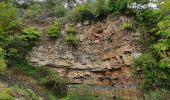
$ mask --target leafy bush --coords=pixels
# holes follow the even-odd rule
[[[29,100],[43,100],[41,96],[40,98],[37,94],[36,96],[36,93],[31,90],[31,89],[20,86],[16,85],[15,85],[11,88],[13,88],[13,91],[19,95],[22,95],[18,98],[20,99]]]
[[[91,9],[92,12],[95,17],[98,17],[102,15],[105,15],[105,11],[104,4],[105,0],[97,0],[94,5],[95,8]]]
[[[47,10],[47,14],[50,16],[63,17],[65,16],[68,9],[65,8],[64,1],[62,0],[46,0],[45,3],[45,9]]]
[[[0,13],[1,11],[0,16],[0,29],[5,30],[3,31],[8,31],[8,32],[17,27],[20,23],[20,19],[18,15],[18,11],[16,7],[15,7],[10,3],[8,3],[0,2]]]
[[[79,20],[82,22],[86,20],[89,20],[93,18],[92,11],[91,13],[91,9],[90,5],[92,4],[86,3],[78,7],[78,9],[80,16]]]
[[[73,8],[73,9],[68,11],[66,15],[67,22],[68,21],[72,22],[76,22],[80,21],[81,17],[81,15],[80,15],[78,7],[77,7]]]
[[[70,25],[70,26],[66,28],[66,33],[67,33],[65,37],[64,36],[65,41],[71,44],[76,44],[79,40],[79,39],[75,34],[76,32],[76,28],[72,25]]]
[[[72,34],[67,34],[65,37],[65,41],[69,43],[74,44],[78,42],[79,40],[79,39],[76,35]]]
[[[12,92],[11,88],[9,88],[3,84],[1,82],[0,87],[0,99],[3,100],[14,100],[14,99],[10,94],[11,90]]]
[[[68,34],[75,34],[76,32],[76,27],[75,29],[74,25],[70,25],[70,26],[66,28],[67,35]]]
[[[134,64],[133,66],[136,67],[140,67],[142,69],[142,73],[144,78],[142,85],[143,88],[145,89],[154,88],[157,83],[159,82],[158,75],[159,74],[157,66],[158,66],[158,64],[151,54],[144,54],[139,57],[140,58],[135,59]]]
[[[60,24],[59,23],[55,23],[55,24],[49,26],[48,29],[48,34],[50,38],[56,38],[60,36],[61,35]]]
[[[115,8],[114,4],[115,4],[114,0],[105,0],[104,5],[105,10],[109,13],[109,12],[113,12],[115,10],[114,6]]]
[[[33,18],[38,16],[41,12],[41,6],[38,4],[34,4],[32,5],[26,10],[25,14],[25,18]]]
[[[6,68],[6,64],[4,58],[3,50],[4,49],[0,48],[0,73],[2,73]]]
[[[169,16],[165,16],[160,22],[158,22],[159,31],[156,33],[157,34],[155,35],[160,37],[158,41],[154,44],[153,45],[153,46],[156,50],[160,56],[160,62],[159,66],[163,68],[165,68],[169,66],[170,66],[170,53],[169,55],[168,51],[170,48],[170,38],[169,40],[170,36],[170,15],[167,15]]]
[[[54,95],[52,91],[48,91],[48,93],[47,94],[50,100],[56,100],[57,99],[55,95],[55,93]]]
[[[129,9],[127,8],[128,6],[128,4],[131,4],[127,2],[131,0],[122,0],[124,1],[120,0],[116,0],[114,4],[114,11],[118,11],[123,12]]]
[[[48,75],[44,78],[42,79],[41,83],[47,88],[53,91],[55,94],[56,95],[60,96],[64,96],[66,93],[66,87],[65,82],[61,79],[57,73],[58,72],[53,72],[52,71],[48,72]]]
[[[169,76],[169,71],[161,68],[160,69],[159,64],[156,60],[156,58],[154,58],[152,54],[142,54],[139,58],[135,59],[133,66],[136,67],[138,67],[142,69],[142,72],[143,80],[141,84],[141,87],[146,90],[150,89],[150,90],[158,88],[167,88],[168,84]]]
[[[64,6],[63,4],[57,4],[56,6],[49,11],[49,16],[63,17],[66,15],[67,10]]]
[[[164,89],[160,89],[160,90],[151,91],[143,94],[142,96],[143,96],[141,100],[166,100],[167,99],[166,96],[167,96],[169,92],[168,91]]]
[[[21,35],[22,39],[27,40],[25,41],[34,40],[38,40],[42,33],[38,31],[37,30],[35,27],[31,27],[27,28],[23,30],[23,34]]]
[[[129,19],[127,22],[123,23],[121,27],[122,27],[122,29],[128,30],[132,30],[133,29],[133,25],[131,21]]]
[[[26,62],[24,57],[26,56],[27,52],[31,50],[32,48],[33,47],[37,45],[37,42],[41,34],[41,33],[36,30],[35,28],[31,27],[29,28],[24,29],[22,34],[18,34],[14,37],[10,38],[7,42],[4,47],[6,51],[6,57],[8,60],[8,65],[17,66],[22,66],[22,65],[26,66],[27,64],[27,62]]]
[[[94,96],[93,92],[93,88],[87,85],[81,85],[83,86],[79,86],[79,87],[75,89],[71,89],[68,93],[68,96],[67,97],[62,99],[63,100],[96,100],[98,99]]]
[[[141,23],[143,27],[140,29],[146,34],[142,34],[143,40],[143,41],[147,42],[145,43],[143,48],[149,45],[145,44],[147,43],[149,39],[150,46],[145,50],[149,51],[149,54],[142,55],[138,60],[137,63],[135,60],[135,63],[139,66],[143,66],[141,67],[144,80],[143,78],[142,86],[147,90],[151,90],[156,88],[160,89],[159,88],[169,89],[170,75],[170,66],[169,53],[170,43],[169,38],[170,28],[169,23],[170,18],[169,14],[166,14],[168,10],[166,7],[168,3],[167,3],[166,3],[161,6],[165,6],[166,10],[164,11],[160,10],[162,9],[156,10],[150,10],[146,9],[138,10],[138,12],[135,18]],[[170,2],[168,1],[166,2],[169,2],[170,5]],[[147,34],[150,33],[152,34]]]
[[[67,20],[73,22],[80,22],[78,21],[82,22],[86,20],[89,20],[93,18],[93,17],[90,6],[89,7],[88,3],[85,3],[85,4],[78,6],[67,12]]]

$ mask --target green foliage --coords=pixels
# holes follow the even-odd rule
[[[49,11],[49,16],[63,17],[66,15],[67,10],[64,6],[63,4],[59,4],[57,5]]]
[[[5,60],[1,58],[0,61],[0,73],[4,72],[5,68],[6,70],[6,65]]]
[[[40,71],[44,68],[41,66],[34,66],[30,65],[28,61],[23,57],[24,58],[19,57],[21,58],[17,58],[16,60],[9,59],[11,60],[11,64],[13,64],[12,68],[16,71],[18,72],[19,71],[25,73],[25,74],[37,79],[38,80],[42,79],[44,76],[42,72]]]
[[[25,18],[33,18],[38,16],[41,12],[41,6],[38,4],[33,4],[26,10],[25,14]]]
[[[12,88],[9,88],[5,85],[1,83],[0,84],[0,99],[3,100],[14,100],[14,99],[10,94],[12,90],[10,89]]]
[[[170,68],[170,53],[168,51],[170,48],[170,38],[169,40],[170,36],[170,15],[169,15],[167,16],[166,16],[159,22],[158,23],[159,30],[156,35],[160,36],[160,38],[153,46],[157,51],[160,56],[160,67],[165,67],[163,68],[168,67]]]
[[[143,5],[147,4],[151,2],[150,0],[132,0],[132,2],[137,4],[137,7],[139,7],[139,5]]]
[[[86,3],[78,7],[78,9],[80,16],[79,20],[82,21],[89,20],[93,18],[93,15],[92,15],[89,3]]]
[[[97,99],[93,93],[93,88],[87,85],[81,85],[83,86],[79,86],[78,88],[70,90],[70,92],[68,92],[68,96],[67,97],[62,99],[63,100],[97,100]]]
[[[41,35],[41,31],[40,33],[35,27],[31,27],[27,28],[23,30],[23,34],[19,36],[23,37],[22,38],[22,39],[27,41],[32,40],[33,41],[34,39],[34,41],[38,40]]]
[[[153,85],[155,85],[159,82],[158,75],[159,73],[158,68],[158,64],[151,54],[144,54],[139,57],[140,58],[135,59],[134,64],[133,66],[136,67],[140,67],[142,69],[142,73],[144,78],[142,85],[143,88],[146,89],[154,88],[155,86]]]
[[[80,41],[79,40],[79,39],[76,35],[72,34],[67,34],[65,37],[65,41],[69,43],[74,44]]]
[[[114,9],[114,5],[113,7],[114,1],[112,0],[105,0],[104,5],[105,10],[108,12],[112,12]]]
[[[6,63],[4,59],[4,51],[1,47],[0,50],[0,73],[4,72],[4,71],[6,68]]]
[[[13,91],[18,94],[22,96],[19,97],[19,99],[26,100],[43,100],[42,97],[40,97],[34,93],[31,89],[26,88],[16,85],[13,86]]]
[[[122,0],[124,1],[120,0],[116,0],[114,6],[114,11],[118,11],[125,12],[127,9],[128,11],[128,4],[130,4],[128,1],[130,0]]]
[[[74,25],[70,25],[70,26],[66,28],[67,35],[68,34],[75,34],[76,33],[76,29]]]
[[[45,5],[45,9],[47,9],[49,17],[50,16],[63,17],[65,16],[67,10],[64,6],[64,2],[63,4],[64,1],[60,0],[46,0]]]
[[[49,73],[48,71],[48,75],[44,78],[43,78],[41,82],[44,86],[52,91],[53,91],[54,94],[60,96],[64,96],[66,93],[66,89],[65,82],[61,79],[57,73],[57,72],[50,71]]]
[[[102,15],[106,15],[105,14],[104,4],[105,0],[97,0],[95,3],[94,8],[95,6],[94,10],[91,9],[92,12],[95,17],[98,17]]]
[[[169,76],[170,70],[170,57],[169,51],[170,45],[169,37],[170,29],[170,18],[168,14],[167,13],[168,8],[167,6],[169,1],[166,3],[161,3],[161,5],[163,6],[156,10],[148,9],[150,8],[140,9],[138,8],[136,11],[135,18],[137,22],[139,29],[143,34],[141,34],[142,40],[145,41],[143,45],[142,49],[147,47],[149,47],[142,52],[146,52],[146,51],[150,54],[145,54],[140,57],[136,60],[135,61],[135,66],[138,67],[140,66],[142,69],[143,78],[142,87],[147,90],[150,90],[158,88],[158,89],[161,88],[169,89],[170,75]],[[138,3],[144,4],[148,3],[147,0],[144,0]],[[160,97],[155,97],[158,98]]]
[[[168,91],[164,89],[160,89],[160,90],[151,91],[143,94],[143,96],[141,100],[166,100],[167,99],[166,96],[168,95]]]
[[[27,65],[27,61],[26,63],[24,56],[25,57],[28,51],[32,49],[32,47],[36,46],[37,44],[37,42],[41,34],[41,33],[36,30],[35,28],[31,27],[29,28],[27,28],[23,30],[22,34],[17,34],[16,36],[9,38],[7,42],[4,46],[4,47],[6,51],[6,57],[8,60],[8,65],[17,66]]]
[[[50,38],[56,38],[60,36],[61,35],[60,24],[59,23],[55,23],[51,25],[48,27],[48,34]]]
[[[14,37],[11,38],[8,42],[7,46],[7,50],[8,50],[13,53],[16,52],[21,53],[19,54],[24,54],[27,52],[23,52],[29,50],[34,46],[38,44],[36,43],[38,40],[41,34],[41,32],[37,31],[38,30],[34,27],[30,27],[25,29],[24,29],[22,33],[23,34],[18,34]]]
[[[67,20],[73,22],[79,22],[79,21],[83,22],[83,21],[92,19],[93,17],[90,6],[91,4],[90,5],[87,1],[87,3],[85,3],[79,6],[77,6],[71,10],[67,12]]]
[[[138,67],[142,69],[143,80],[141,84],[142,88],[147,90],[152,89],[154,89],[160,87],[166,87],[167,85],[168,80],[169,74],[168,76],[169,71],[166,72],[166,70],[170,70],[168,69],[163,69],[159,67],[159,64],[153,56],[152,54],[144,54],[139,57],[140,58],[135,59],[133,66],[137,68]]]
[[[123,23],[121,27],[123,28],[121,29],[129,30],[133,30],[133,25],[131,21],[129,19],[127,22]]]
[[[0,16],[0,31],[1,29],[5,31],[9,31],[16,28],[20,23],[20,19],[18,15],[18,11],[16,7],[15,7],[10,3],[8,3],[0,2],[0,13],[1,11]]]
[[[118,11],[118,12],[127,13],[129,15],[134,15],[139,12],[137,11],[140,10],[142,9],[132,8],[132,3],[133,5],[135,1],[141,8],[141,5],[149,3],[147,2],[143,2],[145,1],[149,1],[147,0],[143,0],[140,2],[139,2],[132,0],[122,0],[124,1],[120,0],[97,0],[95,1],[91,0],[87,0],[86,2],[73,8],[74,9],[69,10],[67,14],[67,18],[69,21],[73,21],[77,22],[79,21],[83,22],[83,21],[91,19],[96,17],[97,18],[102,17],[108,14]]]
[[[71,22],[76,22],[80,21],[81,17],[81,15],[80,15],[78,7],[77,7],[73,8],[73,9],[68,11],[66,17],[67,20]]]
[[[55,93],[54,95],[52,91],[48,91],[48,93],[47,94],[50,100],[56,100],[56,98]]]

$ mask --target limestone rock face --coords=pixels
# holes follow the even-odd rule
[[[70,86],[81,84],[83,83],[93,85],[97,87],[96,89],[98,94],[105,90],[109,91],[114,95],[118,95],[116,91],[121,88],[121,91],[134,92],[138,80],[132,76],[132,70],[130,67],[133,61],[133,55],[135,52],[135,47],[133,33],[121,29],[121,25],[129,19],[123,16],[109,16],[104,20],[96,22],[91,22],[85,25],[79,23],[77,26],[77,35],[80,39],[80,43],[76,46],[68,45],[70,44],[65,43],[63,37],[55,40],[46,39],[41,42],[40,46],[34,48],[28,55],[28,60],[34,64],[38,65],[42,65],[51,68],[55,69],[60,75],[65,78]]]

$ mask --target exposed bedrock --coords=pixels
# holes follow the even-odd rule
[[[69,87],[73,87],[79,84],[83,84],[83,83],[87,84],[94,85],[98,94],[101,94],[102,91],[106,91],[114,95],[120,95],[116,93],[119,91],[121,95],[135,95],[136,91],[136,86],[140,79],[135,78],[132,74],[131,64],[133,63],[133,59],[136,54],[136,48],[134,40],[135,37],[131,34],[136,34],[136,33],[123,30],[121,26],[124,22],[128,20],[128,18],[121,16],[109,16],[104,20],[90,23],[85,25],[77,24],[77,34],[80,39],[80,43],[75,47],[68,44],[64,41],[63,37],[59,37],[59,38],[55,40],[51,40],[48,38],[43,38],[39,46],[34,48],[28,55],[28,59],[32,64],[45,66],[57,71],[63,77],[67,80]],[[63,31],[63,35],[65,34]]]

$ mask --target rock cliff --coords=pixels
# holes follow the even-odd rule
[[[124,16],[115,16],[111,15],[106,18],[102,20],[96,22],[90,21],[92,22],[87,22],[83,24],[77,24],[77,35],[80,39],[80,43],[76,46],[68,45],[64,40],[62,36],[55,40],[48,39],[48,36],[42,38],[41,42],[39,46],[33,48],[33,50],[29,52],[27,59],[34,65],[42,65],[58,72],[62,77],[66,79],[69,87],[73,87],[82,84],[89,84],[95,86],[96,93],[99,95],[105,92],[107,92],[115,96],[115,95],[132,96],[136,95],[136,86],[139,80],[139,79],[133,77],[132,72],[131,65],[133,61],[133,57],[135,56],[135,46],[133,32],[129,32],[121,28],[122,24],[129,19]],[[65,33],[63,30],[62,34],[65,35]]]

